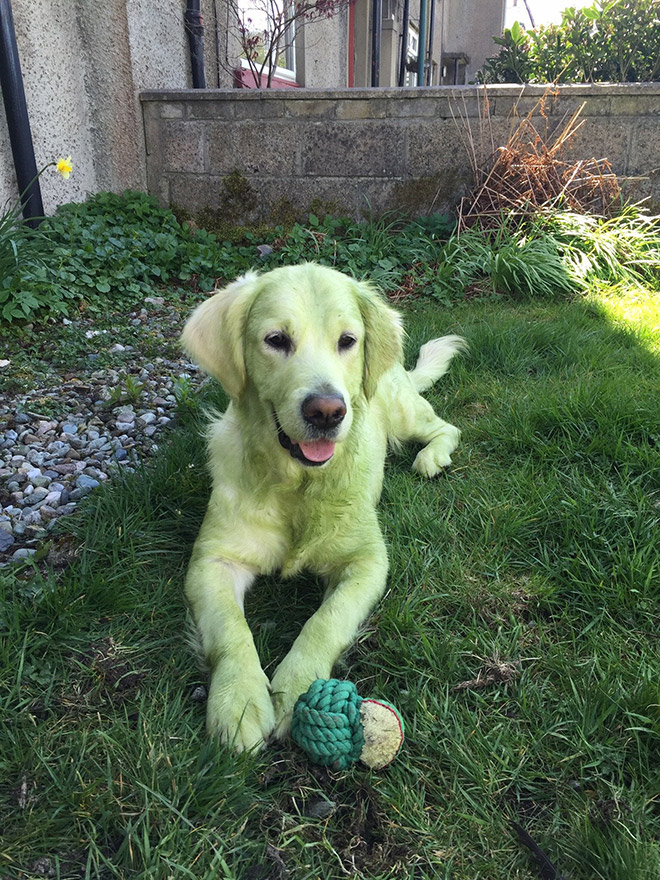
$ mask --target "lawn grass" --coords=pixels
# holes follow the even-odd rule
[[[193,698],[203,679],[186,645],[182,583],[189,553],[209,494],[199,430],[203,404],[223,399],[212,387],[186,405],[180,426],[149,467],[124,476],[85,500],[78,515],[62,524],[59,550],[74,557],[63,571],[39,565],[0,572],[0,744],[0,877],[241,878],[451,878],[455,880],[528,880],[542,876],[510,828],[512,819],[523,827],[570,880],[652,880],[660,875],[660,602],[660,300],[639,290],[606,288],[572,302],[473,301],[448,309],[420,300],[405,307],[411,361],[421,341],[453,331],[466,336],[471,349],[429,395],[439,413],[464,431],[451,471],[430,483],[412,473],[413,447],[391,455],[379,514],[392,556],[389,592],[336,672],[355,681],[362,695],[378,694],[396,703],[406,718],[407,744],[395,763],[379,774],[360,768],[336,775],[311,766],[288,744],[237,759],[204,736],[204,706]],[[248,598],[247,611],[266,668],[272,670],[317,600],[303,576],[285,584],[264,579]]]

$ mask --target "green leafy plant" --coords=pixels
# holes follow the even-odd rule
[[[626,82],[657,81],[660,77],[660,6],[657,0],[598,0],[592,6],[579,9],[569,7],[563,11],[561,24],[524,31],[517,22],[500,37],[492,39],[501,47],[499,54],[487,60],[483,68],[477,73],[476,81],[482,83],[525,82]]]
[[[160,208],[154,199],[142,193],[127,192],[122,195],[102,192],[81,203],[72,203],[61,206],[54,216],[45,219],[34,236],[16,220],[15,214],[6,214],[0,230],[10,229],[14,246],[7,245],[3,251],[13,270],[4,274],[3,287],[5,291],[3,317],[9,321],[45,313],[67,313],[73,300],[84,301],[93,308],[106,310],[109,299],[115,306],[138,304],[155,286],[174,281],[194,281],[196,286],[205,290],[211,289],[222,266],[222,252],[214,236],[201,229],[193,233],[187,225],[180,224],[170,210]],[[19,244],[27,258],[19,261],[16,255]],[[39,259],[28,258],[38,250]]]
[[[48,276],[46,257],[50,251],[49,242],[42,230],[32,228],[22,217],[24,199],[33,181],[13,204],[8,201],[0,215],[0,316],[7,321],[26,317],[39,308],[42,301],[53,311],[65,311],[64,302],[72,296],[64,289],[59,296],[50,296],[48,289],[40,296],[40,288]],[[46,164],[37,174],[36,180],[49,168],[54,167],[65,180],[70,176],[73,167],[70,156]]]
[[[187,280],[199,275],[200,286],[210,288],[213,284],[213,270],[215,259],[215,239],[203,230],[199,230],[193,235],[188,228],[179,224],[171,211],[159,207],[154,199],[142,193],[127,192],[122,195],[100,193],[81,204],[73,203],[63,206],[43,224],[55,248],[54,258],[60,261],[59,270],[67,280],[76,285],[79,295],[92,298],[111,292],[133,303],[155,283],[165,283],[173,279]]]
[[[23,287],[21,280],[40,270],[39,250],[35,233],[22,221],[20,202],[13,206],[7,206],[0,217],[0,304],[2,317],[6,320],[27,316],[38,303],[31,291]]]
[[[414,264],[433,262],[434,256],[439,253],[442,242],[448,238],[455,224],[453,220],[445,215],[438,214],[416,221],[407,220],[395,215],[388,215],[371,221],[356,221],[328,216],[323,218],[310,214],[306,225],[297,224],[286,234],[279,241],[279,249],[270,257],[269,264],[289,264],[307,260],[313,260],[361,278],[367,277],[384,290],[389,291],[397,289]]]
[[[115,386],[110,393],[107,403],[108,407],[111,408],[121,403],[127,403],[136,404],[140,399],[142,393],[146,386],[129,373],[122,378],[122,383]]]
[[[529,81],[530,71],[530,63],[529,52],[530,38],[517,21],[510,28],[506,28],[501,38],[493,36],[493,41],[502,48],[496,58],[486,61],[484,77],[489,77],[478,81],[491,82],[516,82],[523,83]]]

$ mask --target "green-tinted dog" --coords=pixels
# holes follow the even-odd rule
[[[330,678],[333,666],[384,591],[388,567],[387,554],[376,515],[388,442],[414,440],[425,444],[414,461],[415,470],[431,478],[449,463],[460,432],[440,419],[419,393],[443,374],[464,341],[453,335],[423,345],[416,368],[407,373],[402,366],[402,327],[399,315],[368,285],[313,263],[244,276],[197,307],[184,330],[182,343],[199,364],[220,381],[232,399],[227,411],[210,428],[209,450],[213,487],[207,513],[193,552],[185,588],[211,674],[207,713],[208,729],[240,750],[262,745],[273,731],[279,738],[287,733],[294,703],[315,678]],[[305,625],[270,682],[262,669],[243,611],[243,597],[257,575],[280,571],[284,577],[303,569],[318,573],[328,583],[323,602]]]

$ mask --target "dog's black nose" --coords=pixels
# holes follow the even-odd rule
[[[337,393],[327,395],[310,395],[303,402],[301,408],[304,420],[318,429],[326,430],[337,427],[346,415],[346,407],[343,397]]]

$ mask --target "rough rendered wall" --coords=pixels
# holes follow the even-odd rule
[[[84,69],[79,62],[83,52],[80,31],[68,0],[15,0],[12,4],[17,39],[36,158],[38,168],[60,156],[73,155],[76,163],[76,172],[66,184],[51,169],[40,179],[45,209],[53,208],[61,192],[60,202],[81,198],[95,186],[90,109],[85,86]],[[3,148],[1,174],[3,202],[17,195],[12,156],[8,136]],[[6,121],[3,106],[2,125],[6,133]]]
[[[186,88],[189,77],[188,51],[183,28],[183,3],[179,0],[102,0],[13,0],[12,6],[37,163],[38,168],[57,157],[72,154],[75,174],[65,183],[51,169],[40,179],[45,210],[50,213],[60,202],[84,199],[88,193],[104,189],[119,191],[129,187],[145,188],[144,133],[137,92],[147,88]],[[4,112],[0,121],[0,196],[3,202],[18,195]]]
[[[348,9],[344,7],[330,19],[320,19],[302,27],[299,32],[300,51],[296,51],[297,81],[306,88],[318,89],[335,88],[345,88],[347,84],[348,52]]]
[[[165,203],[176,203],[193,211],[221,206],[223,177],[237,168],[257,194],[259,208],[243,219],[267,219],[280,199],[290,200],[302,212],[317,198],[333,204],[334,209],[358,216],[363,212],[403,208],[419,214],[453,209],[472,181],[470,160],[462,142],[471,140],[484,164],[494,148],[506,142],[514,124],[511,117],[514,106],[521,117],[532,110],[546,90],[541,86],[509,86],[408,89],[359,89],[336,91],[267,91],[147,92],[142,95],[148,150],[148,188]],[[649,195],[656,207],[660,201],[660,114],[660,84],[559,86],[557,100],[546,103],[546,118],[536,117],[537,129],[562,132],[568,118],[584,101],[583,124],[573,142],[568,159],[609,158],[617,174],[638,177],[629,193],[637,199]],[[489,117],[484,121],[484,95],[488,95]]]
[[[501,35],[504,22],[504,0],[445,0],[444,19],[442,26],[443,36],[442,52],[467,52],[470,59],[466,72],[467,82],[474,81],[474,76],[488,57],[496,54],[498,48],[493,41],[493,36]]]

